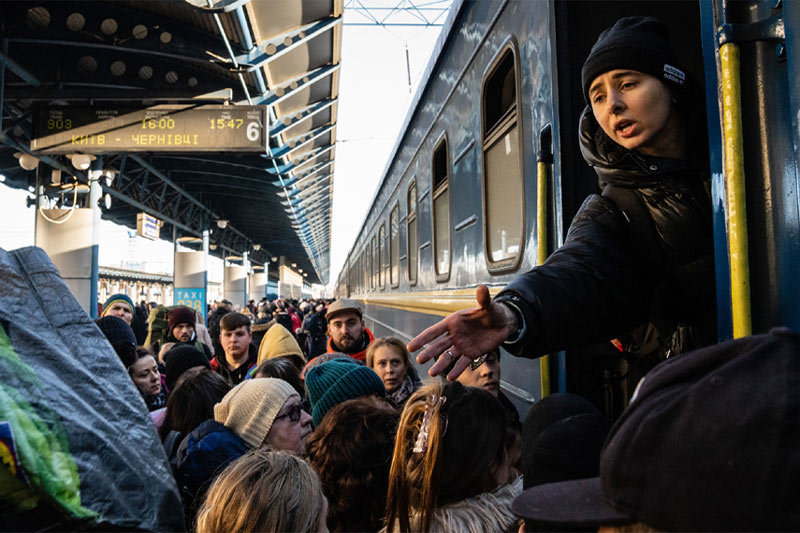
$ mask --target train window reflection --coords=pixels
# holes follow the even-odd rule
[[[510,42],[500,53],[488,71],[484,81],[482,96],[483,124],[482,150],[483,154],[483,172],[485,248],[490,271],[509,270],[518,266],[521,255],[524,221],[524,194],[522,161],[520,147],[516,57],[514,46]]]
[[[380,288],[385,288],[385,275],[386,251],[385,224],[382,223],[379,229],[378,245],[379,247],[379,259],[378,263],[379,267],[378,277]]]
[[[376,237],[377,236],[373,235],[372,240],[371,265],[371,288],[374,290],[377,284],[377,276],[379,260],[378,257],[378,249]]]
[[[394,287],[398,286],[399,282],[399,255],[400,249],[399,226],[399,205],[396,204],[392,210],[390,216],[390,245],[389,249],[390,269],[390,284]]]
[[[444,281],[448,279],[450,267],[450,221],[449,198],[449,154],[447,138],[443,137],[439,142],[434,150],[433,157],[433,231],[434,261],[437,280]]]
[[[416,284],[417,278],[418,252],[417,212],[417,190],[415,180],[408,187],[407,201],[408,205],[407,226],[407,250],[408,280],[411,285]]]

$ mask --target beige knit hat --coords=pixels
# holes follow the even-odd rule
[[[305,359],[302,351],[294,336],[285,327],[277,323],[272,325],[264,336],[259,347],[257,362],[259,365],[269,359],[284,356],[291,356],[297,366],[301,369],[305,364]]]
[[[294,388],[283,380],[274,378],[259,378],[244,381],[229,391],[220,402],[214,406],[214,419],[238,435],[252,449],[257,448],[262,444],[270,430],[273,421],[290,396],[298,394]]]

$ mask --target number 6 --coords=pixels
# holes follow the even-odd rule
[[[246,136],[249,141],[257,141],[259,138],[259,126],[258,122],[251,122],[247,124],[246,132]]]

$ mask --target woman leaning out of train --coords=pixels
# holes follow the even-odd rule
[[[505,424],[502,407],[497,399],[484,389],[464,386],[459,381],[445,384],[439,382],[421,387],[407,402],[401,415],[390,473],[387,500],[387,531],[444,531],[493,532],[515,530],[516,519],[509,509],[513,500],[522,490],[522,480],[510,466],[505,443]]]
[[[565,242],[545,263],[516,278],[492,300],[485,285],[477,288],[478,309],[456,312],[418,335],[408,346],[412,352],[427,345],[417,358],[421,364],[443,353],[429,372],[434,376],[456,361],[448,377],[453,380],[476,358],[502,344],[513,354],[533,357],[567,348],[619,338],[626,351],[635,357],[641,375],[667,356],[715,342],[715,317],[712,222],[703,91],[700,85],[678,61],[668,42],[668,29],[660,20],[650,17],[626,17],[600,34],[582,68],[582,89],[588,105],[581,116],[580,141],[583,157],[596,170],[602,194],[588,196],[573,220]]]
[[[366,365],[374,371],[381,379],[386,390],[386,399],[397,409],[401,409],[410,396],[418,389],[421,384],[420,379],[410,360],[410,355],[404,343],[395,337],[386,337],[374,340],[367,349],[366,356]]]

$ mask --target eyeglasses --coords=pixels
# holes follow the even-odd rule
[[[486,361],[489,356],[492,356],[491,362],[494,362],[498,359],[494,352],[489,352],[491,353],[484,354],[475,359],[470,362],[470,367],[473,372],[482,365]]]
[[[287,417],[293,422],[297,422],[300,420],[302,408],[299,403],[293,405],[287,412],[281,415],[276,416],[274,420],[277,420],[282,418]]]

